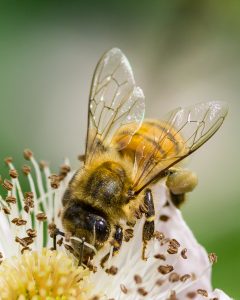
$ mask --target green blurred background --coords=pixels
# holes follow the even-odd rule
[[[187,165],[199,175],[199,185],[191,195],[183,210],[186,219],[200,242],[210,251],[218,253],[219,259],[213,270],[213,285],[222,289],[236,299],[240,299],[240,201],[239,167],[240,127],[239,115],[240,111],[240,1],[193,1],[189,0],[155,1],[82,1],[59,1],[0,1],[0,135],[1,141],[0,159],[11,154],[15,159],[15,164],[20,167],[23,162],[22,150],[28,146],[33,150],[37,158],[48,160],[55,171],[65,156],[69,157],[76,168],[78,164],[76,156],[83,152],[86,129],[87,106],[90,83],[94,67],[101,54],[115,45],[123,50],[131,62],[137,82],[143,89],[146,96],[147,108],[147,117],[159,117],[170,109],[180,105],[185,106],[201,101],[222,100],[229,104],[229,114],[221,130],[189,160]],[[2,162],[0,173],[6,172]]]

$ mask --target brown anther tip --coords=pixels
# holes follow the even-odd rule
[[[11,211],[9,210],[11,209],[5,206],[1,209],[3,209],[3,211],[6,215],[10,215]]]
[[[12,169],[8,171],[10,172],[9,173],[10,177],[14,179],[18,177],[18,173],[17,170],[13,169]]]
[[[162,274],[163,275],[165,275],[173,271],[174,270],[173,266],[169,265],[160,265],[158,268],[158,272]]]
[[[116,275],[118,271],[118,268],[114,266],[112,266],[108,269],[106,269],[106,273],[107,273],[111,275]]]
[[[190,276],[192,275],[186,274],[185,274],[180,277],[180,281],[185,282],[192,277]]]
[[[180,243],[175,239],[171,239],[169,242],[170,245],[178,248],[180,247]]]
[[[154,233],[154,237],[158,240],[160,241],[164,239],[165,237],[163,233],[158,231],[155,231]]]
[[[178,298],[176,296],[176,292],[175,291],[171,291],[169,297],[168,296],[167,300],[178,300]]]
[[[12,163],[13,159],[13,158],[9,156],[10,157],[6,157],[4,160],[4,161],[7,165],[11,163]]]
[[[167,222],[168,221],[170,217],[166,215],[160,215],[159,220],[165,222]]]
[[[50,184],[53,189],[57,189],[60,185],[61,177],[59,175],[53,174],[50,176],[49,175],[50,183]]]
[[[153,256],[157,259],[159,259],[165,261],[166,260],[166,256],[164,254],[160,254],[160,253]]]
[[[210,263],[214,264],[215,263],[217,262],[217,255],[214,253],[209,253],[208,256]]]
[[[134,278],[135,283],[137,284],[141,284],[142,282],[142,277],[139,275],[135,275]]]
[[[48,165],[49,164],[45,161],[41,160],[39,163],[39,166],[41,170],[45,170],[43,169],[46,168]]]
[[[198,289],[197,292],[198,294],[204,296],[204,297],[208,297],[208,292],[206,290],[202,289]]]
[[[56,224],[52,222],[52,223],[49,224],[48,227],[49,234],[51,238],[53,238],[56,232],[57,228]]]
[[[33,199],[34,197],[34,196],[33,192],[25,192],[24,197],[25,199],[30,198],[28,199]]]
[[[42,212],[41,212],[36,215],[36,219],[39,221],[45,221],[47,218],[46,214]]]
[[[170,274],[169,277],[169,282],[173,282],[172,283],[176,282],[180,280],[180,278],[179,274],[178,274],[175,272],[174,272]]]
[[[10,204],[11,203],[12,204],[16,204],[16,197],[12,196],[7,196],[5,200],[6,202]]]
[[[71,170],[70,166],[65,164],[61,166],[60,169],[60,174],[67,175]]]
[[[27,223],[27,221],[21,218],[14,218],[11,222],[17,226],[20,226],[28,224]]]
[[[188,298],[193,299],[197,296],[197,293],[194,291],[190,291],[192,292],[188,292],[186,295]]]
[[[186,256],[187,250],[185,247],[181,252],[181,255],[183,259],[187,259],[187,254]]]
[[[28,229],[27,230],[26,232],[29,237],[34,238],[37,236],[37,231],[34,229],[30,229],[32,228]]]
[[[22,170],[22,172],[25,174],[23,175],[28,175],[31,171],[31,167],[27,165],[23,165]]]
[[[89,300],[100,300],[99,296],[94,296]]]
[[[31,248],[29,247],[23,247],[21,250],[21,254],[22,254],[26,251],[31,251]]]
[[[178,252],[178,248],[174,246],[169,246],[167,250],[168,253],[171,254],[177,254]]]
[[[159,279],[154,283],[158,286],[162,286],[165,281],[161,279]]]
[[[127,294],[128,290],[124,284],[120,284],[120,288],[123,293],[126,294]]]
[[[148,294],[148,292],[143,288],[138,288],[138,290],[137,290],[140,295],[143,296],[147,296]]]
[[[13,186],[12,182],[6,179],[5,179],[2,184],[3,188],[9,191],[11,191],[13,187]]]
[[[0,259],[4,258],[3,257],[3,255],[1,251],[0,253]]]
[[[33,152],[29,149],[25,149],[23,153],[23,155],[26,160],[30,160],[32,158],[33,154]]]
[[[61,237],[57,242],[58,245],[61,246],[62,246],[63,242],[63,237]]]
[[[168,243],[169,243],[170,239],[168,238],[162,238],[164,239],[160,240],[160,245],[162,246]]]

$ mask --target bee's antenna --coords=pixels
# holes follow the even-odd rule
[[[84,247],[85,239],[83,236],[82,241],[80,248],[80,253],[79,264],[77,265],[81,266],[82,264],[83,255]]]

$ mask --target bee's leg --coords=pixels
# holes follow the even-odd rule
[[[57,236],[60,235],[64,237],[65,236],[64,232],[62,232],[58,229],[57,228],[51,233],[50,234],[50,235],[53,239],[53,248],[51,249],[56,250],[57,248]]]
[[[148,241],[150,241],[154,234],[155,225],[154,224],[155,212],[153,198],[152,193],[150,189],[146,189],[144,197],[144,203],[146,220],[143,227],[142,238],[143,242],[142,255],[142,259],[145,260],[146,260],[146,258],[145,253]]]
[[[112,254],[113,256],[116,255],[121,247],[123,239],[123,230],[121,226],[120,225],[116,225],[115,227],[115,231],[113,239],[111,242],[111,243],[113,247],[113,252]],[[110,256],[110,252],[109,252],[101,259],[101,263],[100,264],[103,269],[106,262],[109,258]]]
[[[171,197],[171,199],[174,205],[179,208],[184,201],[185,201],[186,193],[190,192],[196,187],[198,180],[196,174],[189,170],[177,168],[173,168],[169,169],[169,174],[166,181],[166,185],[167,185],[170,191]]]

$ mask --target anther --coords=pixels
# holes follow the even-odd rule
[[[135,283],[137,284],[141,284],[142,282],[142,277],[139,275],[135,275],[134,278]]]
[[[140,295],[143,296],[147,296],[148,292],[143,288],[138,288],[138,290],[137,290]]]
[[[174,270],[173,266],[169,265],[161,265],[158,267],[158,271],[163,275],[165,275],[169,273]]]
[[[16,197],[12,196],[7,196],[5,200],[7,203],[16,204]]]
[[[20,226],[28,224],[27,223],[27,221],[21,218],[14,218],[11,222],[17,226]]]
[[[18,173],[17,170],[13,169],[9,170],[9,174],[11,178],[12,177],[14,179],[18,177]]]
[[[192,292],[188,292],[186,295],[186,297],[191,298],[189,299],[194,299],[197,295],[198,294],[194,291],[190,291]]]
[[[124,284],[120,284],[120,288],[123,293],[126,294],[127,294],[128,290]]]
[[[158,231],[155,231],[154,233],[154,237],[158,240],[160,241],[164,239],[165,237],[163,233]]]
[[[214,253],[209,253],[208,256],[210,263],[212,263],[212,264],[217,262],[217,255]]]
[[[154,283],[158,286],[162,286],[165,281],[161,279],[159,279]]]
[[[206,290],[202,289],[198,289],[197,292],[198,294],[204,296],[204,297],[208,297],[208,292]]]
[[[118,271],[118,268],[114,266],[112,266],[108,269],[106,269],[106,273],[107,273],[111,275],[116,275]]]
[[[179,281],[180,277],[179,274],[178,274],[175,272],[174,272],[170,274],[169,277],[169,282],[173,282],[172,283]]]
[[[60,179],[59,175],[53,174],[50,176],[49,175],[50,183],[50,184],[53,189],[57,189],[60,185],[61,177]]]
[[[168,221],[170,217],[166,215],[160,215],[159,220],[165,222],[167,222]]]
[[[166,299],[169,300],[177,300],[176,293],[175,291],[171,291],[171,292],[168,298]]]
[[[29,237],[34,238],[37,236],[37,231],[34,229],[27,229],[27,231],[26,232]]]
[[[11,213],[10,208],[9,208],[5,206],[1,209],[3,209],[3,211],[6,215],[10,215]]]
[[[7,189],[5,190],[11,191],[13,187],[13,186],[12,182],[6,179],[5,179],[3,183],[2,184],[3,188]]]
[[[4,161],[8,166],[11,162],[12,164],[13,158],[11,157],[6,157],[4,160]]]
[[[181,252],[181,255],[183,259],[187,259],[187,254],[186,256],[187,250],[185,247]]]
[[[185,274],[181,276],[180,279],[182,282],[186,282],[187,280],[191,278],[191,275],[187,274]]]
[[[22,170],[23,173],[25,173],[23,174],[27,176],[31,171],[31,170],[30,166],[26,165],[23,165]]]
[[[23,155],[26,160],[30,160],[32,158],[33,154],[31,150],[29,149],[25,149],[23,153]]]
[[[39,162],[39,166],[41,170],[43,170],[48,166],[47,162],[42,160],[42,161]]]
[[[41,212],[36,215],[36,219],[39,221],[45,221],[47,218],[46,214],[42,212]]]
[[[160,254],[160,253],[153,256],[157,259],[164,260],[165,261],[166,260],[166,256],[164,254]]]

